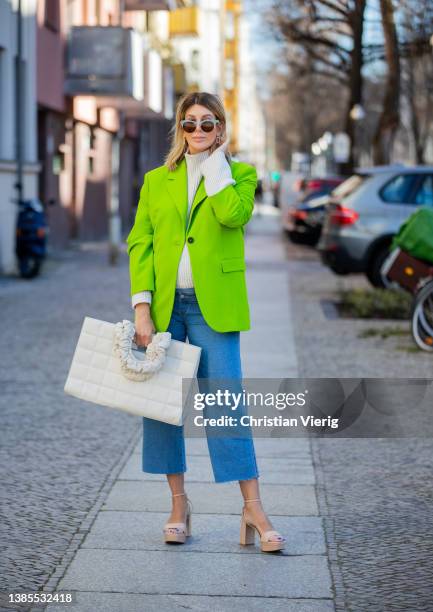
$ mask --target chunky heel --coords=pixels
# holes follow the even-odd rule
[[[240,545],[249,545],[255,543],[255,532],[258,532],[260,543],[260,548],[262,552],[276,552],[285,548],[285,539],[277,530],[268,530],[261,532],[256,526],[249,523],[246,520],[245,514],[246,506],[244,506],[242,513],[240,535]],[[245,503],[249,502],[260,501],[259,497],[254,499],[244,499]]]
[[[191,535],[191,523],[192,505],[189,499],[186,497],[187,503],[187,507],[186,518],[185,523],[166,523],[163,530],[164,534],[164,539],[166,543],[185,543],[187,537]],[[176,496],[187,495],[184,493],[174,495],[171,497],[178,497]]]
[[[253,545],[255,542],[255,529],[246,523],[244,516],[242,516],[240,532],[240,545]]]
[[[186,535],[189,536],[191,535],[192,531],[192,515],[190,506],[190,502],[191,501],[187,500],[188,506],[188,511],[186,519]]]

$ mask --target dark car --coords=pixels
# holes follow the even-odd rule
[[[306,244],[314,246],[319,240],[325,214],[325,210],[329,194],[345,180],[340,177],[328,177],[321,179],[311,179],[308,181],[304,181],[304,185],[300,185],[303,194],[295,205],[288,208],[282,220],[283,226],[290,238],[293,242]]]

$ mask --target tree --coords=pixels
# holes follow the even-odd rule
[[[280,33],[289,48],[287,60],[290,67],[296,70],[298,75],[304,74],[308,71],[325,77],[349,90],[345,114],[344,128],[350,137],[352,143],[350,159],[341,169],[344,173],[351,173],[354,164],[353,147],[355,131],[354,121],[350,112],[354,105],[362,103],[362,84],[364,14],[367,0],[291,0],[285,1],[277,0],[267,19]]]
[[[408,109],[409,116],[408,125],[414,148],[414,155],[416,163],[420,164],[425,163],[425,156],[428,140],[432,137],[433,127],[433,57],[430,37],[433,30],[433,6],[430,0],[403,0],[400,7],[403,14],[400,27],[400,46],[404,50],[402,60],[402,93]]]
[[[376,165],[389,163],[391,154],[393,141],[399,125],[400,119],[399,105],[400,99],[400,54],[394,15],[394,8],[391,0],[380,0],[380,6],[384,36],[384,42],[385,56],[388,70],[383,101],[382,113],[379,118],[376,131],[373,140],[373,161]]]

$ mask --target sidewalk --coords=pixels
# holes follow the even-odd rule
[[[106,484],[107,497],[103,498],[94,513],[82,527],[85,537],[76,554],[57,574],[61,578],[56,590],[75,590],[78,603],[67,609],[83,612],[162,612],[182,609],[232,611],[243,609],[292,612],[329,612],[334,609],[322,520],[318,515],[310,441],[302,439],[256,439],[255,443],[260,473],[261,494],[274,526],[287,537],[285,553],[276,555],[261,553],[258,547],[241,547],[238,542],[242,501],[237,483],[214,484],[205,439],[186,439],[188,470],[186,474],[187,491],[193,503],[192,536],[184,546],[168,546],[162,542],[162,527],[168,516],[169,495],[164,476],[146,474],[141,471],[141,437],[127,450],[112,482]],[[252,329],[241,334],[243,372],[245,377],[297,376],[297,365],[290,312],[289,283],[282,238],[279,232],[277,216],[254,216],[248,227],[246,238],[246,250]],[[51,605],[46,610],[63,610],[64,606]]]

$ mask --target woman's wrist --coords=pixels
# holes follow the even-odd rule
[[[137,304],[136,304],[134,308],[135,311],[137,316],[149,316],[150,314],[150,304],[146,302],[142,302]]]

